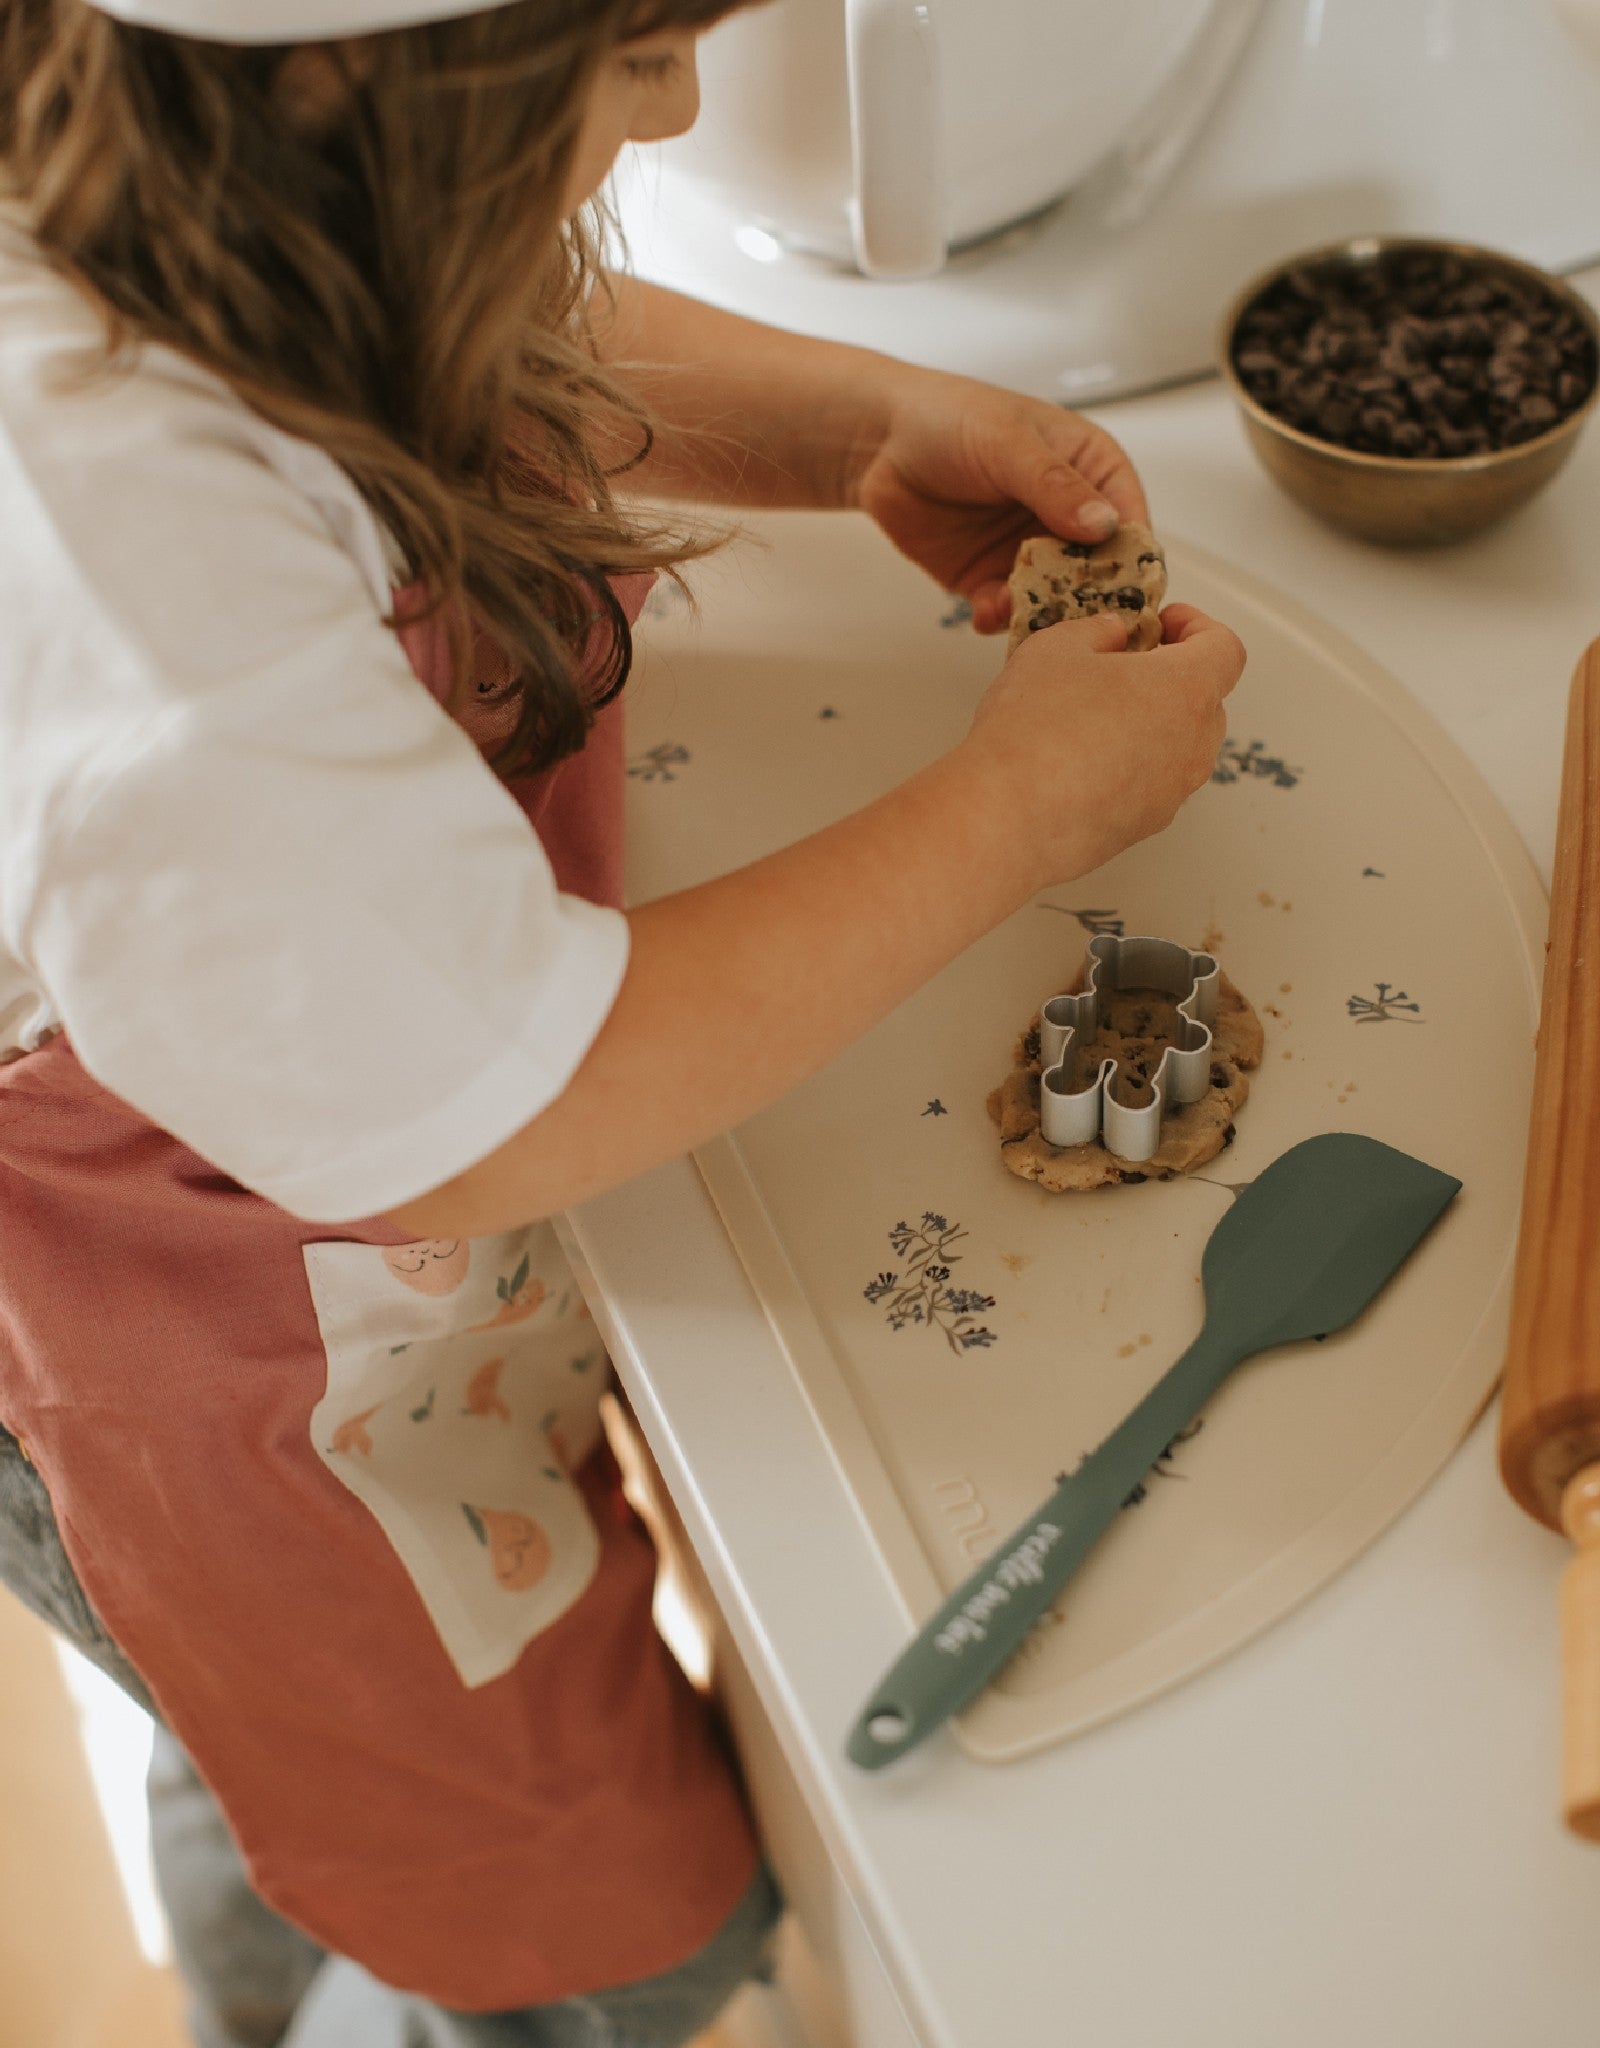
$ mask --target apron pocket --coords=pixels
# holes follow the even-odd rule
[[[466,1685],[478,1686],[509,1671],[527,1644],[579,1599],[599,1564],[599,1538],[573,1474],[600,1440],[598,1401],[605,1382],[604,1349],[548,1222],[493,1237],[381,1246],[342,1241],[304,1245],[304,1263],[328,1365],[326,1390],[310,1419],[317,1456],[375,1517],[416,1588],[448,1655]]]

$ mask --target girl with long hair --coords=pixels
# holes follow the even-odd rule
[[[655,1553],[621,1496],[597,1418],[607,1361],[547,1219],[727,1128],[813,1071],[1020,904],[1163,826],[1213,765],[1243,651],[1225,627],[1173,605],[1160,648],[1132,654],[1112,617],[1037,632],[1008,660],[960,745],[850,817],[749,867],[660,902],[620,908],[621,716],[633,624],[651,581],[715,542],[670,504],[857,506],[993,633],[1017,543],[1031,531],[1093,541],[1146,509],[1133,469],[1105,432],[1059,407],[728,316],[602,267],[595,197],[623,143],[680,132],[696,111],[695,44],[722,0],[0,0],[0,1574],[158,1716],[152,1791],[158,1868],[202,2048],[685,2041],[758,1963],[777,1907],[722,1740],[650,1624]]]

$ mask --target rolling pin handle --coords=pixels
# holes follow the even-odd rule
[[[1570,1831],[1588,1840],[1600,1842],[1600,1463],[1590,1463],[1567,1483],[1561,1497],[1561,1523],[1577,1550],[1562,1575],[1561,1618],[1563,1661],[1563,1816]]]

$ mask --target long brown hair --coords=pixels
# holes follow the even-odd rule
[[[49,261],[90,293],[106,315],[108,366],[141,339],[173,346],[216,374],[269,422],[324,449],[350,476],[450,624],[457,698],[469,687],[471,620],[501,643],[522,686],[518,722],[493,762],[502,776],[531,772],[579,748],[595,712],[625,681],[632,643],[606,575],[681,562],[706,542],[618,506],[610,480],[649,447],[652,422],[595,356],[586,309],[599,272],[599,215],[564,222],[560,205],[591,79],[618,41],[661,28],[708,26],[735,0],[512,0],[479,13],[365,37],[355,64],[325,44],[345,83],[327,120],[290,119],[285,90],[295,46],[239,47],[126,26],[76,0],[0,0],[0,170]],[[599,676],[583,676],[597,617],[612,627]]]

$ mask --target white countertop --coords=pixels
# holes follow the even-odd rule
[[[1509,2048],[1590,2048],[1600,2036],[1600,1852],[1568,1838],[1557,1821],[1557,1579],[1568,1548],[1509,1504],[1495,1470],[1492,1415],[1396,1526],[1313,1601],[1217,1667],[1123,1719],[1010,1767],[975,1764],[945,1734],[894,1769],[868,1777],[844,1761],[843,1735],[867,1688],[904,1641],[907,1618],[691,1164],[681,1161],[583,1208],[572,1219],[621,1373],[821,1832],[928,2048],[1148,2048]],[[1158,529],[1236,561],[1331,621],[1392,671],[1462,745],[1504,804],[1548,883],[1567,685],[1578,654],[1600,630],[1600,430],[1592,428],[1557,482],[1499,531],[1438,553],[1382,551],[1336,536],[1284,498],[1254,464],[1219,386],[1210,381],[1102,411],[1141,469]],[[1600,270],[1577,281],[1600,304]]]

